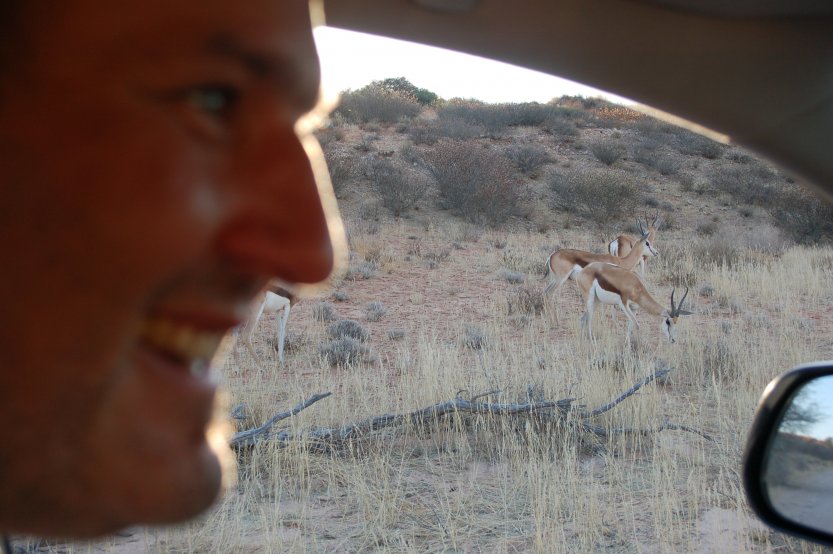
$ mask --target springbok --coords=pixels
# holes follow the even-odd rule
[[[619,257],[608,254],[600,254],[574,249],[562,249],[551,253],[547,261],[548,275],[554,276],[542,294],[549,292],[553,287],[558,288],[589,264],[596,262],[601,262],[617,265],[630,271],[639,263],[643,256],[657,256],[658,252],[652,246],[649,234],[643,227],[641,221],[637,220],[642,236],[637,241],[626,257]]]
[[[623,257],[627,256],[639,239],[629,234],[621,234],[608,244],[608,251],[612,256]],[[661,225],[662,221],[657,210],[652,223],[648,224],[648,217],[645,213],[645,223],[647,226],[647,230],[649,237],[649,241],[653,244],[656,240],[656,233]],[[640,274],[644,278],[648,258],[644,256],[639,260]],[[638,218],[637,222],[642,232],[644,228]]]
[[[259,321],[264,314],[276,313],[276,332],[278,356],[280,363],[284,363],[284,348],[286,333],[286,327],[291,307],[297,303],[297,297],[285,289],[277,285],[271,285],[255,300],[257,308],[247,322],[243,336],[243,341],[252,357],[259,360],[252,343],[252,338]]]
[[[617,306],[624,312],[628,319],[627,337],[629,338],[633,326],[639,327],[634,312],[634,307],[641,307],[647,312],[660,318],[660,327],[662,332],[671,343],[676,342],[676,325],[679,317],[693,313],[682,309],[688,293],[688,287],[678,306],[674,300],[675,288],[671,293],[671,305],[670,309],[664,307],[652,297],[639,276],[634,272],[612,264],[604,263],[590,263],[577,274],[576,281],[581,289],[586,302],[586,311],[581,317],[581,326],[582,330],[586,327],[590,338],[593,339],[592,320],[596,301],[609,305]]]

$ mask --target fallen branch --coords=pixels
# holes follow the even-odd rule
[[[289,410],[275,415],[262,425],[256,428],[236,433],[231,439],[230,444],[233,448],[241,448],[247,446],[252,446],[259,440],[268,437],[271,427],[277,422],[295,415],[304,409],[321,400],[333,394],[328,392],[314,395],[308,399]]]
[[[607,404],[595,409],[588,413],[583,413],[580,418],[585,419],[599,415],[608,411],[629,397],[636,393],[639,389],[655,380],[666,376],[672,370],[668,369],[662,369],[648,376],[621,395],[616,399]]]
[[[666,430],[680,430],[695,433],[707,440],[713,441],[712,437],[691,427],[666,422],[656,428],[644,429],[623,428],[609,429],[592,424],[589,420],[610,410],[651,382],[668,374],[670,369],[662,369],[643,379],[614,400],[591,411],[573,405],[575,398],[569,398],[553,401],[531,401],[524,403],[491,403],[476,400],[500,392],[492,391],[476,395],[469,399],[462,398],[459,393],[454,399],[442,402],[405,414],[382,414],[357,423],[331,428],[320,428],[298,433],[283,431],[273,433],[271,429],[275,423],[292,416],[332,393],[316,394],[288,411],[275,415],[259,427],[238,433],[231,439],[231,447],[238,449],[251,446],[262,440],[271,440],[283,445],[300,441],[306,441],[333,446],[359,439],[379,430],[410,424],[416,426],[429,423],[440,417],[454,413],[487,415],[509,417],[533,417],[542,422],[564,422],[573,427],[597,436],[610,437],[615,435],[656,433]]]

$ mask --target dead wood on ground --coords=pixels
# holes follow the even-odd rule
[[[479,399],[499,393],[494,391],[473,396],[467,399],[460,396],[405,414],[383,414],[356,423],[335,427],[318,428],[294,433],[287,430],[274,431],[273,427],[278,422],[296,415],[313,404],[329,396],[330,392],[317,394],[300,403],[291,409],[275,415],[259,427],[235,433],[230,442],[232,448],[239,450],[253,446],[264,439],[283,445],[302,441],[320,448],[340,448],[353,441],[371,436],[374,432],[407,424],[427,428],[440,417],[450,414],[475,414],[509,418],[525,418],[542,423],[556,423],[600,437],[611,437],[616,435],[647,434],[670,430],[677,430],[695,433],[712,442],[712,437],[696,429],[666,421],[654,428],[606,428],[592,423],[592,419],[611,410],[646,385],[667,375],[671,369],[661,369],[643,379],[611,402],[589,411],[583,406],[574,405],[574,397],[551,401],[530,400],[522,403],[498,403],[484,402]],[[234,413],[239,413],[243,407],[237,406]]]

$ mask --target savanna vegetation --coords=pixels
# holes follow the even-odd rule
[[[239,429],[251,428],[317,393],[333,393],[276,426],[289,440],[264,440],[239,452],[237,482],[215,509],[193,524],[164,530],[135,529],[109,543],[30,546],[34,549],[158,552],[815,552],[821,549],[758,524],[746,504],[740,482],[740,456],[757,399],[769,380],[794,364],[830,357],[833,343],[833,212],[780,171],[741,147],[728,146],[598,99],[562,98],[547,104],[495,105],[466,100],[421,99],[396,79],[348,93],[320,136],[345,220],[350,248],[349,265],[332,278],[329,288],[295,306],[289,319],[286,365],[278,365],[271,323],[263,323],[254,342],[260,360],[233,346],[222,370]],[[646,287],[666,305],[672,290],[690,290],[685,307],[695,314],[679,320],[677,344],[665,342],[654,317],[639,313],[640,328],[631,342],[625,342],[625,317],[608,308],[597,311],[594,344],[578,328],[583,303],[573,283],[544,299],[546,257],[559,246],[601,252],[616,234],[635,231],[636,217],[662,217],[655,245],[661,255],[647,264]],[[557,419],[456,412],[343,440],[314,441],[308,432],[359,422],[383,414],[401,414],[456,398],[511,404],[569,399],[572,411]],[[671,371],[584,426],[575,424],[578,413],[602,406],[659,369]]]

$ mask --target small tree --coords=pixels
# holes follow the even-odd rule
[[[439,99],[438,95],[426,89],[417,87],[404,77],[389,78],[379,81],[374,81],[372,85],[384,90],[412,97],[423,106],[430,104]]]

